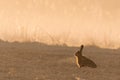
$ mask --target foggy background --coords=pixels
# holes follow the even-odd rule
[[[0,0],[0,39],[6,41],[12,42],[16,41],[23,42],[38,42],[45,43],[51,45],[61,45],[76,46],[80,46],[80,44],[89,45],[95,45],[102,48],[108,48],[115,49],[120,47],[120,0]]]

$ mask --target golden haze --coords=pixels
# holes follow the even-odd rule
[[[0,39],[11,42],[16,41],[24,42],[25,41],[30,41],[30,42],[34,41],[41,42],[49,44],[58,44],[63,45],[61,44],[66,44],[69,46],[79,46],[80,44],[91,45],[95,45],[104,48],[119,48],[120,46],[120,31],[119,33],[120,27],[120,4],[120,0],[0,0]]]

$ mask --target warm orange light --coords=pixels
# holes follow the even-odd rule
[[[96,45],[100,47],[107,48],[118,48],[120,43],[120,34],[119,30],[120,22],[120,4],[119,6],[120,0],[0,0],[0,39],[10,41],[21,41],[19,42],[28,41],[34,41],[41,42],[49,44],[58,44],[63,45],[61,44],[66,44],[69,46],[79,46],[80,44],[91,45]]]

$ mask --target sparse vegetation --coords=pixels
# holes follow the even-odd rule
[[[79,68],[77,67],[75,62],[74,53],[80,48],[75,47],[59,46],[50,46],[43,44],[35,43],[37,42],[31,43],[17,43],[19,42],[10,43],[1,41],[0,44],[0,80],[119,80],[120,78],[119,74],[120,74],[119,68],[120,66],[120,58],[119,54],[120,50],[101,49],[96,47],[86,47],[84,50],[84,55],[88,58],[92,59],[97,65],[99,67],[95,68],[85,67]]]

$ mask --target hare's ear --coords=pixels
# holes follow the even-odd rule
[[[81,52],[82,50],[84,46],[85,45],[81,45],[80,50]]]
[[[85,46],[82,44],[81,47],[82,48]]]

